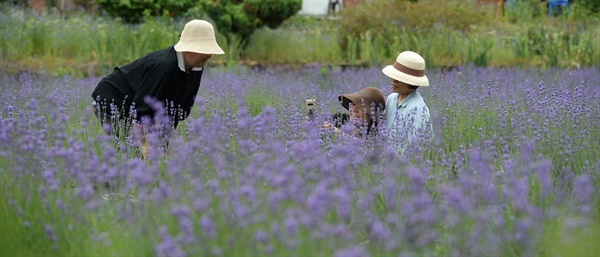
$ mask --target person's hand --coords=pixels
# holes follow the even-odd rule
[[[323,128],[326,129],[332,128],[334,129],[334,133],[336,134],[340,134],[341,132],[341,130],[336,127],[332,124],[326,121],[325,121],[323,125]]]

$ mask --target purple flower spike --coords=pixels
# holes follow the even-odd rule
[[[166,227],[162,226],[159,230],[159,234],[161,238],[161,242],[156,246],[154,248],[155,255],[158,257],[185,257],[186,255],[177,243],[169,234]]]
[[[370,256],[364,246],[356,246],[354,247],[339,250],[335,252],[333,256],[336,257],[368,257]]]

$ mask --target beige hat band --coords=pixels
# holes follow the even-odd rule
[[[425,76],[425,71],[423,70],[418,70],[407,67],[403,65],[398,62],[395,62],[393,65],[394,68],[399,71],[403,73],[417,77],[421,77]]]

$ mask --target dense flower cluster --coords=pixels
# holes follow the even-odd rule
[[[375,136],[360,138],[341,136],[321,126],[335,112],[343,111],[336,96],[374,85],[388,95],[391,91],[388,80],[376,69],[340,72],[324,68],[279,73],[271,71],[256,72],[247,70],[207,71],[190,118],[170,133],[168,148],[163,145],[160,131],[149,130],[150,151],[147,160],[139,156],[139,132],[117,137],[106,135],[93,115],[89,94],[99,79],[52,78],[27,74],[2,76],[0,94],[0,187],[19,230],[41,228],[51,249],[71,248],[88,241],[110,248],[118,244],[115,234],[127,232],[131,241],[157,256],[416,256],[531,256],[552,251],[545,242],[596,225],[600,214],[600,75],[597,69],[540,72],[508,69],[474,69],[430,72],[431,87],[419,89],[432,113],[434,132],[432,144],[414,144],[400,157],[388,143],[383,126]],[[313,120],[307,120],[303,100],[316,97],[319,115]],[[125,229],[107,230],[101,223]],[[159,108],[170,104],[154,103]]]

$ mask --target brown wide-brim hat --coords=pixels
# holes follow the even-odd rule
[[[409,85],[418,86],[429,86],[429,82],[427,77],[425,74],[425,60],[418,54],[414,52],[410,51],[405,51],[400,53],[396,60],[394,64],[386,66],[382,71],[385,75],[391,78],[405,83]]]
[[[349,110],[349,104],[357,105],[359,106],[364,104],[363,108],[370,108],[373,103],[375,104],[375,108],[380,108],[381,112],[385,107],[385,100],[382,93],[378,88],[372,87],[366,87],[355,93],[339,95],[338,99],[342,105],[345,109]]]
[[[202,20],[192,20],[186,24],[183,30],[178,43],[173,48],[178,52],[191,52],[205,54],[224,54],[224,52],[217,43],[213,26],[208,21]]]

